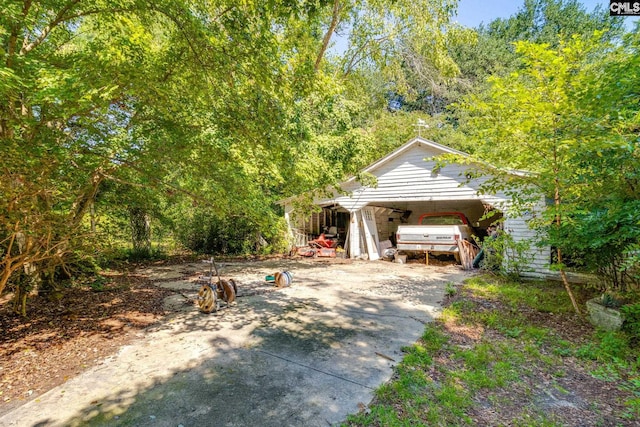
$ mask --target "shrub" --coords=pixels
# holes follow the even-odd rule
[[[606,292],[624,293],[639,287],[640,248],[637,243],[640,238],[640,200],[612,200],[603,207],[596,207],[567,216],[560,228],[551,227],[547,230],[550,244],[555,247],[560,247],[567,258],[572,259],[578,269],[598,274],[602,280],[600,290]]]
[[[623,306],[620,309],[625,318],[623,328],[630,336],[635,342],[640,342],[640,303],[636,303]]]
[[[482,243],[482,247],[485,253],[485,257],[483,265],[484,269],[497,272],[509,278],[516,279],[528,270],[528,252],[530,248],[530,243],[524,240],[520,241],[516,241],[509,233],[500,232],[495,239],[488,238]]]
[[[283,250],[284,234],[281,225],[277,220],[272,223],[266,219],[263,224],[243,215],[230,217],[226,216],[221,216],[204,211],[197,211],[191,218],[183,219],[177,230],[177,236],[180,242],[187,248],[200,253],[210,253],[230,255],[241,255],[261,253],[270,253]]]

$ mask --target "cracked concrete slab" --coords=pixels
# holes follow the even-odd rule
[[[439,267],[383,262],[351,262],[347,260],[275,260],[266,262],[220,263],[221,276],[234,278],[239,284],[238,304],[209,315],[199,313],[194,304],[185,304],[185,295],[176,294],[167,301],[167,309],[174,312],[161,324],[148,329],[140,339],[98,365],[34,400],[0,417],[0,426],[196,426],[209,425],[232,426],[322,426],[338,424],[372,399],[374,389],[389,379],[394,365],[402,359],[402,347],[414,343],[422,334],[425,324],[438,315],[446,283],[462,281],[469,274],[454,266]],[[196,275],[204,269],[200,264],[148,271],[152,277],[176,284],[184,280],[185,272]],[[285,270],[294,273],[292,286],[276,290],[264,280],[266,275]],[[197,285],[190,292],[197,293]]]

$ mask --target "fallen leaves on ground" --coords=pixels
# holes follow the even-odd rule
[[[122,346],[140,337],[145,328],[159,321],[164,315],[163,300],[171,291],[154,286],[145,276],[121,272],[102,275],[105,283],[98,286],[79,286],[65,289],[58,302],[44,296],[35,296],[29,299],[26,318],[13,313],[9,299],[5,297],[0,304],[0,327],[2,331],[0,377],[0,413],[4,413],[30,400],[63,383],[87,369],[103,362],[105,358],[113,354]]]

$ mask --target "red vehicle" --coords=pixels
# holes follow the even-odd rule
[[[340,242],[337,237],[329,237],[323,232],[319,237],[313,240],[309,241],[307,247],[302,247],[297,250],[298,255],[310,257],[312,256],[327,257],[336,257],[336,248]]]
[[[338,240],[334,238],[327,238],[323,232],[319,237],[313,240],[309,241],[309,245],[313,247],[322,248],[333,248],[337,247],[338,243]]]

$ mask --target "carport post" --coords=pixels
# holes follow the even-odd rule
[[[350,216],[349,239],[349,250],[350,258],[357,258],[361,255],[360,238],[360,229],[358,221],[358,216],[357,214],[359,210],[350,210]]]

